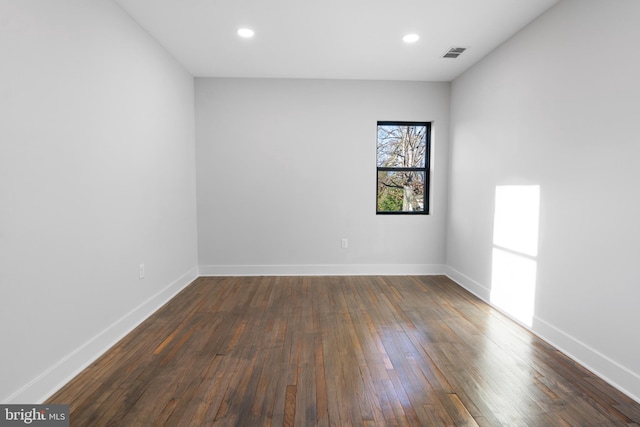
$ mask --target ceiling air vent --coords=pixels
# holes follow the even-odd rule
[[[462,47],[454,47],[450,49],[443,55],[443,58],[456,58],[466,50],[466,48]]]

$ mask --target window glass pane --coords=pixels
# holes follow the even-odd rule
[[[378,125],[377,132],[377,167],[425,167],[426,137],[427,130],[425,125]]]
[[[425,208],[424,200],[425,172],[378,171],[377,208],[377,212],[423,212]]]

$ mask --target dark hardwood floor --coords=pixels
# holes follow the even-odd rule
[[[444,277],[289,277],[199,278],[47,401],[70,404],[72,426],[266,426],[354,426],[635,426],[640,424],[640,406],[553,348]]]

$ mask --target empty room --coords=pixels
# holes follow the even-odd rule
[[[308,0],[0,0],[0,425],[38,425],[37,415],[60,407],[63,425],[80,426],[314,426],[333,425],[640,426],[640,272],[633,265],[640,260],[639,142],[636,127],[640,113],[640,3],[635,0],[360,0],[315,2]]]

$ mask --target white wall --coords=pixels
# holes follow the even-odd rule
[[[637,127],[640,115],[640,2],[633,0],[564,0],[452,83],[450,196],[447,257],[450,276],[486,299],[491,299],[493,259],[494,198],[497,185],[539,185],[540,205],[538,254],[532,259],[537,265],[533,330],[636,398],[640,398],[640,309],[640,273],[636,264],[640,258],[640,201],[638,197],[640,147]]]
[[[202,274],[288,274],[423,273],[443,271],[445,233],[449,91],[449,83],[251,79],[196,79],[196,132],[198,208],[199,258]],[[375,216],[376,170],[376,124],[379,120],[433,121],[433,161],[432,214],[428,216]],[[349,238],[349,249],[341,249],[341,238]]]
[[[197,275],[193,89],[193,79],[115,4],[106,0],[27,0],[0,2],[0,241],[0,402],[39,402],[170,296]],[[139,263],[146,265],[146,279],[138,280]]]

